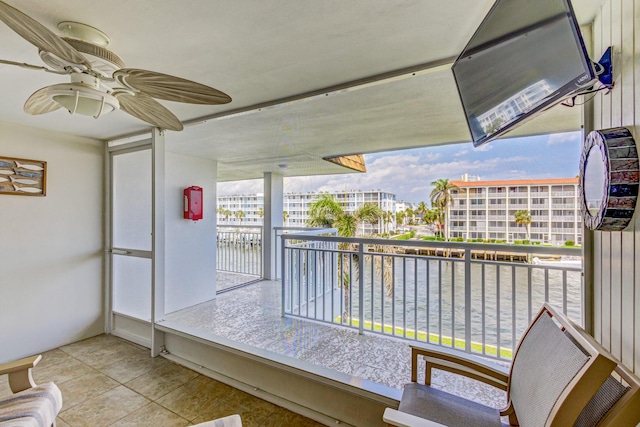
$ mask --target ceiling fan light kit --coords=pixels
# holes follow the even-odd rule
[[[60,84],[47,87],[47,96],[67,110],[71,114],[77,113],[83,115],[91,116],[97,119],[104,114],[107,114],[120,108],[119,101],[113,96],[105,92],[77,83],[71,83],[69,84]]]
[[[28,98],[24,106],[24,112],[34,115],[44,114],[63,108],[70,112],[97,118],[116,110],[123,111],[158,128],[179,131],[183,129],[181,121],[165,107],[153,98],[193,104],[214,105],[229,103],[231,99],[227,94],[203,84],[157,72],[125,67],[124,61],[117,55],[106,48],[110,42],[109,37],[101,31],[85,24],[69,21],[59,22],[58,29],[67,37],[60,37],[29,16],[0,0],[0,20],[27,41],[38,48],[41,59],[58,74],[70,74],[71,83],[53,85],[38,90]],[[52,72],[50,69],[9,61],[3,63]],[[126,87],[112,86],[120,84]]]

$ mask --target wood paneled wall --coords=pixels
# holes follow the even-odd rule
[[[640,374],[640,216],[637,211],[634,219],[628,228],[621,232],[595,232],[593,257],[594,279],[594,336],[628,367]],[[630,129],[638,143],[640,135],[640,0],[606,0],[593,23],[593,48],[592,59],[598,60],[608,46],[612,46],[613,52],[615,87],[609,94],[598,93],[594,98],[594,129],[624,126]]]

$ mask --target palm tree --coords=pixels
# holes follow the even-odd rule
[[[308,214],[307,225],[314,227],[324,227],[328,228],[333,227],[338,217],[344,213],[342,206],[334,199],[334,197],[328,194],[323,194],[311,204]]]
[[[331,195],[323,194],[310,205],[307,222],[309,226],[336,228],[340,237],[354,237],[362,220],[374,221],[378,214],[383,215],[377,218],[384,218],[384,212],[376,205],[370,206],[364,205],[353,213],[346,212],[340,204]],[[342,242],[338,245],[338,249],[344,252],[339,255],[338,268],[338,274],[341,278],[340,283],[344,290],[344,306],[343,321],[347,322],[349,317],[349,289],[350,283],[355,282],[357,277],[360,273],[358,267],[358,256],[356,252],[359,244]],[[392,280],[388,272],[392,270],[389,264],[385,273],[384,282],[389,294]],[[392,259],[386,256],[384,263],[389,263]],[[380,263],[380,257],[376,257],[375,262]],[[382,269],[377,267],[378,274]],[[353,277],[349,274],[353,272]]]
[[[333,225],[338,231],[338,236],[349,237],[353,237],[356,235],[360,222],[357,217],[353,215],[346,212],[339,215]]]
[[[384,211],[383,215],[383,219],[385,226],[385,233],[389,234],[389,224],[393,222],[394,216],[392,212],[390,211]]]
[[[242,224],[243,217],[244,219],[246,215],[242,210],[237,210],[234,215],[236,219],[237,219],[241,222],[239,223]]]
[[[405,211],[398,211],[395,216],[396,218],[396,223],[401,225],[404,226],[407,215]]]
[[[414,212],[422,217],[424,223],[424,216],[426,213],[428,209],[426,203],[423,201],[421,201],[416,208]]]
[[[380,221],[384,217],[384,213],[380,206],[374,203],[365,203],[352,214],[360,222],[366,222],[370,224],[374,230],[379,225]]]
[[[430,194],[430,198],[432,206],[441,208],[443,212],[445,232],[445,237],[447,241],[449,237],[448,222],[448,214],[449,206],[453,204],[453,199],[451,193],[452,191],[460,190],[455,184],[450,183],[448,179],[438,179],[430,183],[434,188]]]
[[[414,220],[415,211],[410,208],[406,208],[404,212],[405,212],[405,217],[408,221],[409,224],[412,224]]]
[[[225,218],[225,219],[228,223],[229,216],[231,215],[231,211],[222,207],[218,207],[216,210],[217,214]]]
[[[521,225],[525,227],[526,237],[527,240],[530,240],[530,231],[529,227],[532,221],[531,215],[529,211],[525,210],[519,210],[514,213],[515,221],[516,225]]]
[[[423,217],[423,222],[428,225],[437,224],[435,223],[440,224],[442,214],[442,210],[438,208],[433,208],[435,209],[427,209]],[[440,227],[438,227],[438,234],[440,231]]]
[[[286,225],[288,219],[290,215],[289,215],[288,211],[283,211],[282,215],[283,219],[283,225]]]
[[[256,212],[256,213],[259,217],[261,220],[264,216],[264,211],[263,207],[260,207]]]

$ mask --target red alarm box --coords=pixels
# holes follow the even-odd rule
[[[203,218],[203,201],[202,188],[195,186],[191,186],[184,189],[184,219],[188,219],[196,221]]]

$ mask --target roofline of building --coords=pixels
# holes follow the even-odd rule
[[[449,180],[450,184],[456,185],[458,187],[486,187],[493,186],[497,187],[500,186],[523,185],[547,185],[570,184],[577,184],[579,180],[576,176],[573,178],[558,178],[536,179],[506,180],[497,180],[475,181]]]

